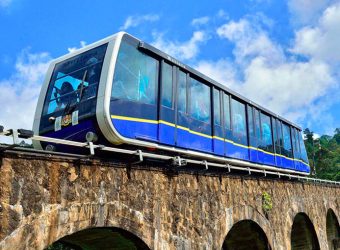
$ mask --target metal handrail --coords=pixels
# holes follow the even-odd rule
[[[247,164],[241,161],[225,158],[225,162],[221,163],[219,158],[217,162],[209,161],[205,159],[204,160],[200,160],[178,156],[173,156],[148,152],[144,152],[141,150],[133,150],[106,146],[93,144],[92,142],[77,142],[69,140],[60,139],[36,135],[34,135],[32,131],[20,129],[18,130],[4,130],[1,125],[2,129],[0,131],[0,135],[5,136],[13,136],[13,145],[9,145],[7,149],[24,149],[17,144],[18,138],[30,139],[38,141],[54,143],[83,148],[88,148],[90,152],[90,155],[95,155],[95,150],[125,154],[138,156],[139,160],[135,163],[143,162],[144,158],[156,159],[171,162],[173,166],[180,167],[188,164],[204,166],[205,170],[211,167],[226,169],[229,174],[233,170],[249,172],[249,174],[256,173],[263,173],[265,178],[268,174],[278,176],[279,178],[283,177],[287,177],[290,179],[296,179],[302,181],[322,183],[329,184],[340,185],[340,182],[309,177],[304,176],[291,173],[283,173],[272,168],[265,168],[261,169],[257,168],[258,164],[254,164],[255,167],[251,168],[251,164]],[[85,156],[67,153],[56,152],[34,149],[29,149],[26,151],[40,152],[58,155],[73,156],[82,158]],[[6,148],[1,150],[6,151]]]

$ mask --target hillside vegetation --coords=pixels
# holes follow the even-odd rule
[[[340,128],[336,128],[334,136],[323,135],[319,138],[313,139],[314,136],[312,130],[311,132],[308,128],[304,130],[305,137],[306,135],[305,144],[306,148],[312,173],[318,178],[331,180],[340,181]]]

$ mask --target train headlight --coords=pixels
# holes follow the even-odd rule
[[[96,142],[98,139],[98,135],[97,137],[96,133],[92,132],[87,132],[86,135],[86,141],[89,142]]]
[[[51,151],[52,152],[56,151],[56,147],[54,145],[48,144],[45,148],[46,151]]]

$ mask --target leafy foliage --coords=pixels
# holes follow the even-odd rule
[[[305,138],[305,144],[312,172],[315,176],[319,178],[340,181],[340,128],[336,128],[334,136],[322,135],[319,139],[314,139],[314,134],[308,128],[304,130]]]
[[[267,192],[263,192],[262,197],[262,207],[264,212],[267,213],[271,210],[273,205],[272,204],[271,196]]]

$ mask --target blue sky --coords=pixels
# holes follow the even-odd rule
[[[31,128],[35,107],[43,78],[50,60],[115,33],[124,30],[170,54],[227,86],[273,111],[319,134],[332,134],[335,128],[340,126],[340,1],[324,0],[291,0],[285,1],[263,0],[247,0],[243,1],[227,0],[193,1],[95,1],[84,0],[56,1],[0,0],[0,102],[1,108],[0,123],[8,127],[18,127]]]

